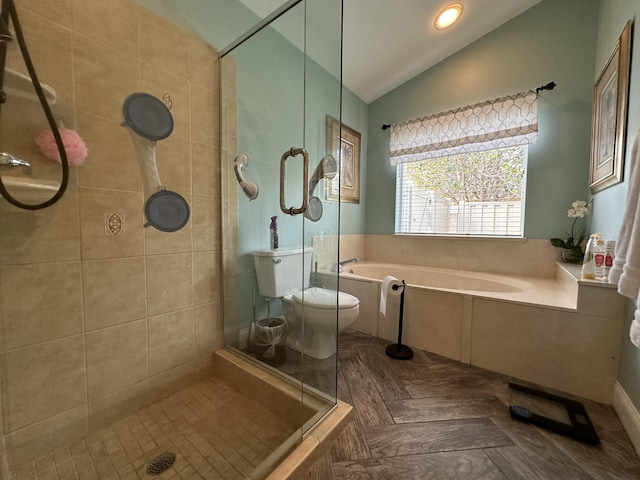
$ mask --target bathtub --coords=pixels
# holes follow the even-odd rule
[[[399,280],[404,280],[409,285],[448,291],[489,292],[518,292],[533,291],[536,286],[532,283],[518,278],[478,272],[466,271],[429,267],[371,262],[365,262],[346,266],[345,272],[354,276],[377,280],[381,280],[390,275],[395,277]]]
[[[540,278],[368,261],[346,265],[339,277],[339,289],[360,298],[360,317],[354,326],[358,330],[393,342],[397,341],[399,307],[399,296],[388,296],[385,315],[379,310],[382,278],[390,275],[406,282],[403,324],[403,341],[406,345],[568,393],[610,404],[618,372],[618,366],[625,325],[624,302],[613,286],[591,281],[581,281],[575,266],[557,265],[555,278]]]

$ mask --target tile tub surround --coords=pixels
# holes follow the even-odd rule
[[[80,0],[14,0],[40,81],[54,86],[58,99],[52,107],[54,116],[68,128],[78,130],[90,152],[84,166],[71,168],[68,188],[62,199],[52,207],[37,211],[20,210],[0,199],[0,325],[0,398],[2,406],[2,432],[10,463],[21,462],[55,450],[60,442],[69,443],[212,373],[211,352],[222,346],[221,247],[221,187],[219,157],[219,58],[215,49],[130,0],[91,2]],[[144,228],[144,200],[142,182],[131,137],[121,125],[121,104],[129,94],[140,91],[172,99],[175,128],[171,136],[158,144],[156,156],[160,178],[173,190],[183,195],[191,207],[191,220],[180,232],[166,233]],[[35,178],[59,179],[60,166],[43,158],[32,138],[47,126],[39,104],[11,96],[3,106],[0,138],[3,148],[32,162]],[[107,234],[104,215],[115,213],[124,219],[124,228],[119,235]],[[8,48],[8,67],[26,72],[15,41]]]
[[[557,263],[556,278],[519,278],[535,286],[530,292],[476,292],[450,291],[410,285],[405,292],[403,342],[410,346],[565,392],[605,403],[611,403],[616,378],[625,323],[623,311],[625,303],[614,286],[600,282],[579,280],[579,267]],[[356,326],[363,331],[391,341],[397,341],[399,297],[390,296],[387,301],[387,317],[383,316],[376,308],[375,317],[361,318]],[[379,305],[381,281],[362,278],[346,273],[340,276],[340,290],[356,295],[362,304]]]
[[[480,238],[396,235],[365,235],[364,251],[362,255],[355,255],[368,260],[402,264],[427,266],[506,274],[521,275],[529,277],[555,277],[555,262],[560,260],[558,249],[552,246],[547,239],[498,238]],[[341,253],[341,259],[346,258]]]

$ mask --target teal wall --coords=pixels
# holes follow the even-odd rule
[[[256,24],[261,19],[238,0],[182,0],[178,2],[174,0],[137,0],[140,4],[162,16],[171,22],[194,33],[207,41],[216,48],[220,50],[226,47],[233,41]]]
[[[604,67],[626,22],[631,19],[636,19],[635,31],[633,40],[632,65],[630,82],[629,103],[624,181],[619,184],[595,194],[592,221],[592,230],[604,232],[607,238],[616,238],[621,225],[629,182],[628,178],[632,161],[630,155],[633,142],[640,127],[640,34],[637,22],[640,17],[640,3],[636,0],[601,0],[596,63],[592,78],[595,81]],[[619,382],[631,399],[636,409],[640,410],[640,351],[625,336],[620,367]],[[632,320],[636,302],[628,301],[629,324]]]
[[[239,151],[250,153],[251,163],[246,177],[260,185],[262,200],[269,191],[278,192],[279,187],[278,166],[264,159],[279,159],[285,148],[301,145],[303,132],[299,129],[304,111],[315,123],[306,126],[305,143],[312,154],[314,169],[324,148],[324,115],[329,112],[335,117],[340,116],[336,108],[339,68],[339,44],[341,37],[335,26],[339,19],[331,17],[342,10],[332,8],[332,3],[325,0],[307,1],[307,17],[314,16],[306,25],[310,31],[306,47],[332,63],[323,67],[308,59],[307,104],[303,107],[303,101],[298,95],[301,91],[300,66],[303,60],[299,49],[273,29],[269,28],[259,34],[231,55],[238,58],[238,82],[242,93],[239,99]],[[178,3],[172,0],[137,0],[143,5],[179,25],[197,34],[219,49],[224,48],[261,19],[236,0],[184,0]],[[348,89],[342,88],[342,122],[362,134],[360,204],[342,204],[340,211],[340,227],[343,234],[363,233],[365,228],[368,116],[368,105]],[[298,44],[302,45],[302,31],[294,31],[303,24],[301,6],[297,6],[274,24],[284,21],[283,30]],[[309,224],[304,237],[324,232],[337,234],[337,228],[326,223],[331,215],[337,215],[337,205],[324,201],[326,217],[316,224]],[[287,246],[302,242],[300,226],[279,214],[281,235]],[[268,218],[261,218],[251,222],[256,228],[249,236],[256,239],[247,249],[268,248],[268,228],[263,225]],[[274,95],[278,96],[278,104],[289,111],[275,125],[272,120],[274,107],[266,104],[275,100]],[[252,217],[245,204],[241,203],[240,213],[243,220]],[[275,216],[279,211],[277,194],[269,211]],[[255,130],[260,127],[270,135],[260,139]],[[317,186],[316,196],[324,191],[324,181]],[[263,140],[267,144],[255,145]]]
[[[389,133],[380,129],[381,125],[423,116],[534,88],[553,80],[558,84],[555,90],[543,92],[539,98],[539,141],[529,147],[527,190],[524,234],[530,238],[549,238],[561,235],[571,227],[565,212],[575,199],[587,199],[593,77],[598,11],[598,0],[545,0],[462,50],[407,82],[369,105],[369,133],[367,178],[366,234],[391,234],[394,230],[395,168],[389,165],[388,156]]]

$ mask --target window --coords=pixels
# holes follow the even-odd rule
[[[390,146],[390,163],[397,167],[396,210],[396,233],[501,236],[523,236],[523,225],[528,143],[537,142],[537,91],[528,91],[465,107],[391,125]]]
[[[398,165],[396,181],[396,221],[395,232],[402,234],[429,234],[507,236],[523,236],[524,192],[526,180],[527,146],[514,147],[447,156]]]

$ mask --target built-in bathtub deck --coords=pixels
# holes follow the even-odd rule
[[[580,266],[557,263],[555,278],[547,278],[471,273],[498,282],[512,282],[519,287],[508,291],[468,290],[409,284],[405,291],[403,342],[410,346],[562,391],[610,404],[617,375],[623,335],[625,301],[617,292],[615,286],[596,281],[579,280]],[[340,275],[340,289],[360,298],[361,315],[354,329],[388,340],[397,340],[399,297],[388,296],[386,316],[378,310],[383,273],[377,278],[368,278],[346,273]],[[402,275],[401,266],[389,264],[389,272],[398,278]],[[455,270],[452,274],[459,275],[464,272]]]

